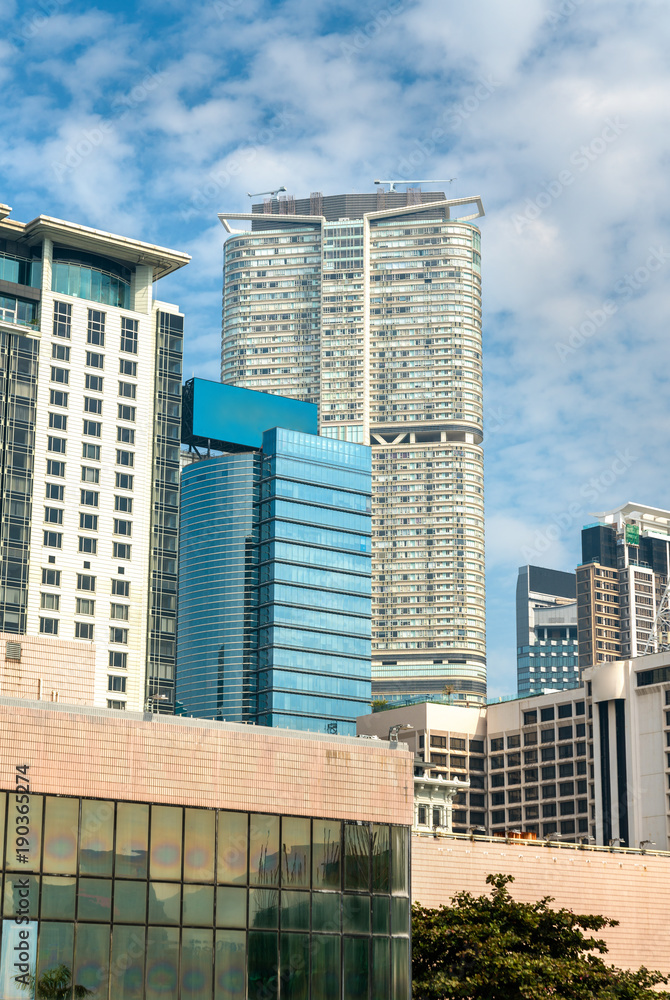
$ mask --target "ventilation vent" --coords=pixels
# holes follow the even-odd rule
[[[21,649],[22,651],[21,643],[8,641],[6,643],[6,659],[10,660],[21,661]]]

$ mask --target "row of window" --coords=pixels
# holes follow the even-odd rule
[[[40,634],[59,635],[60,620],[55,618],[47,617],[40,617]],[[75,638],[85,639],[91,641],[94,639],[94,623],[89,623],[75,622]],[[109,628],[109,642],[119,644],[128,645],[128,629],[111,626]]]
[[[62,525],[64,512],[63,508],[44,507],[44,519],[46,523]],[[98,515],[80,512],[79,521],[79,528],[87,530],[98,531]],[[114,534],[131,537],[132,533],[132,522],[114,518]],[[94,506],[98,505],[99,494],[92,491],[81,490],[81,503]]]
[[[65,362],[70,364],[71,358],[71,349],[69,345],[54,343],[52,346],[52,359]],[[119,361],[119,373],[133,378],[137,378],[137,362],[122,358]],[[91,388],[95,391],[103,392],[103,377],[92,375],[86,373],[86,387]],[[101,367],[97,363],[94,367]]]
[[[115,489],[133,490],[134,477],[133,474],[115,472]],[[65,462],[49,459],[47,461],[47,475],[58,478],[65,478]],[[99,469],[82,467],[82,481],[90,482],[99,483]]]
[[[62,338],[70,339],[72,323],[72,304],[60,301],[54,301],[53,335]],[[87,343],[104,347],[105,343],[106,312],[98,310],[88,309],[87,330]],[[139,321],[126,317],[121,317],[121,330],[120,351],[127,353],[138,354],[138,333]]]
[[[49,420],[48,424],[49,428],[67,431],[68,415],[56,412],[49,412]],[[84,397],[84,412],[98,415],[102,415],[102,400],[98,400],[94,398]],[[117,427],[117,440],[134,443],[134,437],[135,433],[134,429],[125,427]],[[120,413],[123,407],[119,406],[118,411]]]
[[[50,382],[64,385],[69,385],[69,381],[70,369],[55,366],[51,366],[50,373]],[[136,399],[137,395],[137,387],[136,383],[130,383],[123,380],[118,380],[118,396],[132,399]],[[94,355],[87,351],[86,358],[86,364],[92,367],[100,368],[104,368],[104,356],[100,355]],[[96,405],[102,406],[102,400],[97,400],[93,401],[89,401],[91,406]],[[102,391],[102,378],[96,377],[101,387],[98,391]],[[91,380],[88,381],[90,385],[96,384]]]
[[[43,545],[49,548],[62,549],[63,534],[60,532],[56,532],[45,530],[43,533]],[[97,554],[97,539],[86,536],[79,536],[78,541],[78,551],[82,553],[91,554]],[[127,543],[121,543],[113,542],[113,559],[130,560],[132,546]]]
[[[523,772],[525,783],[538,782],[538,773],[541,772],[541,781],[553,781],[556,777],[557,765],[550,765],[539,768],[531,768]],[[571,778],[575,774],[584,776],[587,772],[587,765],[586,760],[577,760],[576,763],[571,762],[558,765],[558,778]],[[505,785],[505,773],[496,773],[491,775],[490,780],[491,788],[499,788]],[[507,773],[507,785],[521,785],[521,771],[512,771]]]
[[[45,486],[45,499],[64,503],[65,487],[60,484],[47,482]],[[133,498],[127,496],[114,494],[114,510],[132,514],[133,510]],[[82,481],[99,483],[99,469],[93,468],[82,466]],[[91,491],[80,491],[81,503],[91,506],[96,506],[99,504],[89,502]],[[47,508],[45,508],[45,519],[57,523],[62,523],[62,518],[51,516],[47,518],[46,514]],[[85,492],[87,498],[86,502],[83,498]],[[92,496],[100,496],[93,492]]]
[[[97,579],[94,575],[77,573],[77,590],[95,593],[96,591]],[[42,573],[42,584],[48,586],[61,587],[61,570],[49,568],[43,568]],[[129,598],[130,594],[130,582],[125,580],[112,579],[111,584],[111,595]]]
[[[60,611],[60,595],[46,592],[41,592],[41,608],[45,610]],[[83,598],[76,598],[76,606],[75,613],[78,615],[95,616],[95,600]],[[123,620],[127,621],[129,616],[129,606],[115,603],[111,603],[109,618],[116,620]]]
[[[561,781],[558,786],[554,783],[541,786],[541,796],[544,800],[559,797],[575,796],[575,781]],[[522,793],[520,788],[512,788],[507,793],[500,791],[490,793],[492,806],[520,803],[522,799]],[[523,797],[525,801],[538,800],[538,786],[534,786],[525,788]],[[577,795],[587,795],[587,779],[576,780]],[[537,781],[537,770],[533,779],[529,778],[527,771],[525,777],[526,782],[532,780]]]
[[[69,393],[64,391],[52,389],[50,391],[50,405],[64,408],[68,408],[69,404]],[[117,419],[135,423],[136,417],[136,407],[124,404],[117,404]],[[67,416],[61,416],[66,422],[62,425],[62,429],[66,429]],[[55,416],[55,414],[50,414],[50,419]],[[54,426],[51,422],[49,426]],[[95,412],[101,412],[100,409]],[[90,388],[94,388],[91,384]],[[89,388],[88,381],[87,388]]]

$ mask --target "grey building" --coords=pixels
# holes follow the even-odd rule
[[[566,690],[579,686],[576,584],[576,574],[527,565],[519,568],[516,593],[517,679],[519,697],[542,693],[546,690]]]

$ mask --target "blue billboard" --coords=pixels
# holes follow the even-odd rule
[[[197,378],[193,378],[184,384],[183,390],[182,443],[222,451],[239,451],[261,448],[263,432],[276,426],[317,435],[317,405],[285,397]]]

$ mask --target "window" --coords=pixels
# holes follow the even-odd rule
[[[513,804],[520,803],[522,798],[522,794],[521,789],[513,789],[508,792],[507,796],[507,800],[509,804]]]
[[[572,739],[573,732],[572,725],[566,726],[559,726],[558,731],[558,737],[559,741],[563,740]]]
[[[52,359],[68,362],[70,362],[70,349],[69,345],[56,344],[52,344]]]
[[[57,619],[51,618],[40,617],[40,633],[54,635],[58,635],[59,622]]]
[[[119,495],[115,495],[115,502],[114,509],[117,511],[121,511],[132,515],[133,505],[133,499],[130,497]]]
[[[521,771],[509,771],[507,777],[507,784],[512,785],[521,784]]]
[[[556,803],[548,803],[542,805],[542,812],[543,818],[552,817],[556,817],[557,813]]]
[[[110,606],[110,617],[111,619],[128,621],[129,606],[120,604],[112,603]]]
[[[78,551],[83,553],[92,554],[97,554],[97,540],[98,539],[84,536],[79,536],[79,542]]]
[[[507,763],[508,767],[516,767],[520,766],[521,762],[521,757],[520,753],[513,753],[507,755]]]
[[[504,772],[500,774],[492,774],[490,778],[490,783],[492,788],[504,786],[505,780]]]
[[[136,391],[137,387],[134,383],[130,383],[122,381],[119,381],[118,385],[119,389],[118,394],[120,397],[124,397],[134,399],[136,398]]]
[[[63,510],[59,508],[45,507],[44,510],[44,522],[61,525],[63,522]]]
[[[427,806],[423,805],[418,805],[418,824],[426,826],[428,822],[427,817]]]
[[[124,644],[128,644],[128,629],[124,628],[110,626],[110,636],[109,641],[113,643]]]
[[[576,744],[576,756],[586,756],[586,742],[580,742]]]
[[[48,436],[48,451],[55,453],[66,454],[66,439],[53,436]]]
[[[546,729],[541,730],[541,742],[546,743],[553,742],[555,738],[555,731],[553,727],[552,728]]]
[[[559,784],[559,794],[561,797],[570,796],[574,795],[574,781],[565,781],[560,783]]]
[[[94,624],[92,623],[75,622],[75,638],[83,639],[92,641],[94,637]]]
[[[490,759],[490,766],[491,770],[495,770],[500,769],[504,767],[504,756],[500,755],[501,756],[492,756]]]
[[[42,609],[55,611],[59,611],[60,596],[56,594],[46,593],[41,593],[41,600],[40,605]]]
[[[562,835],[566,836],[570,835],[574,835],[575,831],[575,823],[573,819],[569,821],[562,821],[560,825]]]
[[[570,703],[558,706],[558,719],[572,718],[573,705]]]
[[[84,397],[84,411],[95,414],[102,414],[102,400],[94,397]]]
[[[109,666],[113,668],[122,669],[127,669],[127,653],[118,651],[109,651]]]
[[[80,492],[80,502],[82,505],[98,507],[99,503],[99,495],[98,491],[82,490]]]
[[[575,734],[577,738],[585,738],[586,734],[586,723],[578,723],[575,727]]]
[[[556,784],[550,784],[542,786],[542,799],[552,798],[556,797]]]
[[[122,317],[121,320],[121,336],[120,349],[122,352],[138,354],[138,321]]]
[[[573,747],[572,743],[559,746],[559,759],[564,759],[573,757]]]
[[[504,738],[496,738],[491,740],[491,752],[496,752],[504,749]]]
[[[130,581],[113,579],[111,582],[111,591],[112,595],[127,597],[129,597],[130,587]]]
[[[529,751],[524,751],[524,764],[529,764],[536,763],[538,759],[538,750],[531,750]]]
[[[511,823],[516,823],[521,822],[522,816],[522,810],[519,808],[508,809],[508,821]]]
[[[131,490],[133,489],[133,476],[129,474],[122,473],[116,472],[116,488],[126,489]]]
[[[55,301],[54,303],[53,326],[53,335],[63,338],[70,338],[71,332],[72,305],[68,303]]]
[[[573,777],[573,763],[568,763],[566,764],[559,764],[559,777],[562,778]]]
[[[484,740],[475,740],[471,739],[469,742],[469,750],[471,753],[482,754],[484,753]]]
[[[431,753],[431,763],[438,766],[447,767],[447,754]]]
[[[526,711],[523,716],[524,720],[524,726],[525,726],[537,723],[537,711],[536,710],[532,711]]]
[[[64,486],[59,484],[46,483],[46,498],[49,499],[63,502],[64,498]]]
[[[57,477],[65,477],[65,463],[60,461],[50,460],[47,460],[47,475]]]
[[[469,763],[470,769],[473,771],[484,771],[485,767],[485,762],[484,758],[480,758],[472,756]],[[471,781],[472,784],[472,778]]]
[[[81,469],[81,481],[99,484],[100,470],[92,467],[82,466]]]
[[[129,444],[135,444],[135,431],[133,428],[123,427],[117,427],[117,441]]]
[[[67,430],[67,415],[49,412],[49,427],[65,431]]]
[[[86,354],[86,366],[101,369],[104,369],[104,355],[87,351]]]
[[[82,574],[77,574],[77,589],[82,591],[95,592],[96,588],[96,577],[94,576]]]
[[[129,560],[131,557],[131,545],[126,543],[121,543],[113,542],[113,558]]]
[[[505,791],[501,792],[495,792],[491,794],[491,802],[492,806],[497,806],[505,804]]]
[[[541,758],[543,762],[546,761],[555,760],[556,755],[555,751],[555,747],[544,747],[541,751]]]
[[[566,802],[561,802],[559,807],[561,816],[569,815],[573,815],[575,811],[574,801],[564,801]]]
[[[531,783],[538,781],[538,768],[531,768],[524,771],[524,783]]]
[[[90,436],[101,437],[101,423],[99,422],[88,420],[83,420],[83,434]]]
[[[136,418],[136,409],[135,407],[123,404],[118,404],[118,419],[134,422]]]
[[[450,738],[450,749],[460,751],[466,751],[466,740],[461,738]]]
[[[103,392],[103,377],[87,373],[85,377],[85,388],[90,391]]]
[[[466,757],[452,754],[450,756],[450,766],[453,768],[466,769]]]
[[[51,586],[60,587],[61,575],[61,570],[49,569],[44,568],[42,571],[42,584]]]
[[[50,405],[68,408],[68,393],[60,390],[50,389]]]
[[[508,749],[512,748],[516,748],[520,746],[520,735],[512,735],[507,737],[507,745]]]
[[[51,381],[56,383],[69,384],[69,370],[52,366],[51,369]]]
[[[85,530],[98,531],[98,515],[81,512],[80,515],[80,528]]]
[[[493,810],[491,816],[491,820],[493,825],[501,824],[505,824],[505,810],[504,809],[500,810]]]
[[[431,748],[433,747],[442,748],[446,749],[447,745],[447,738],[443,736],[430,736],[430,744]]]
[[[117,449],[116,454],[116,464],[121,466],[134,467],[134,453],[128,451]]]
[[[539,818],[539,805],[533,805],[531,806],[525,806],[525,820],[534,820]]]
[[[111,700],[107,699],[107,709],[126,710],[126,704],[124,701],[116,700]]]
[[[81,615],[89,615],[91,616],[95,614],[95,600],[84,598],[76,598],[76,614]]]
[[[554,720],[554,707],[541,708],[540,717],[541,722],[552,721]]]
[[[43,544],[48,547],[52,547],[60,549],[62,548],[62,533],[48,531],[44,531],[43,537],[44,539]]]
[[[553,780],[556,775],[556,768],[553,764],[552,766],[542,767],[541,771],[542,773],[542,781]]]
[[[88,310],[87,343],[93,345],[104,347],[105,337],[105,313],[97,310],[89,309]]]
[[[137,364],[136,362],[120,358],[119,369],[120,374],[136,378],[137,376]]]
[[[131,536],[132,534],[132,523],[133,522],[114,518],[114,534],[118,535]]]
[[[575,715],[585,715],[585,701],[575,702]]]

